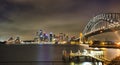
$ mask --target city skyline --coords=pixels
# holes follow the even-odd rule
[[[4,38],[12,36],[22,36],[24,40],[25,39],[30,39],[34,38],[31,36],[35,36],[35,33],[41,29],[46,31],[47,32],[53,32],[57,34],[57,33],[61,32],[70,34],[74,34],[79,36],[79,33],[82,32],[85,26],[91,18],[99,14],[112,12],[113,13],[120,13],[120,1],[118,0],[90,0],[92,1],[84,0],[1,0],[0,3],[0,38]]]

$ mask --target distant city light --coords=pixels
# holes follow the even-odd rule
[[[120,42],[118,42],[117,45],[120,45]]]

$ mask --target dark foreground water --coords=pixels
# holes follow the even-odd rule
[[[55,44],[57,45],[43,44],[45,45],[37,44],[26,44],[24,45],[0,45],[0,65],[102,65],[100,61],[99,63],[93,62],[82,62],[78,63],[70,62],[70,63],[68,62],[66,63],[62,61],[62,51],[65,50],[69,53],[71,49],[73,52],[77,52],[78,50],[78,49],[82,51],[86,48],[85,46],[75,45],[59,45]],[[111,48],[109,52],[109,49],[105,54],[110,56],[110,52],[111,54],[112,50]],[[115,51],[114,49],[113,51]],[[108,55],[107,53],[109,53]],[[109,56],[107,56],[105,56],[107,57]]]
[[[21,61],[23,62],[18,61],[20,62],[13,61],[11,62],[1,62],[0,65],[104,65],[100,62],[80,62],[78,63],[74,62],[70,62],[56,61],[26,61],[28,62],[24,61],[26,62]]]
[[[78,63],[70,62],[69,63],[59,62],[49,61],[51,62],[12,62],[4,63],[0,63],[0,65],[102,65],[102,63],[101,62],[97,63],[91,62],[82,62]]]
[[[28,44],[22,45],[22,44],[20,45],[0,45],[0,65],[71,65],[71,63],[64,63],[62,60],[62,51],[65,50],[69,53],[70,51],[71,50],[75,52],[77,52],[79,48],[80,50],[84,49],[78,45],[59,45],[55,44],[57,45],[46,44],[42,45],[43,44]]]

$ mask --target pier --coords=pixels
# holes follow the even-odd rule
[[[86,62],[84,61],[91,62],[99,62],[97,63],[101,62],[103,65],[105,63],[106,65],[108,61],[111,61],[107,59],[106,59],[103,54],[104,52],[104,50],[98,49],[84,49],[84,50],[82,53],[79,49],[78,52],[73,53],[72,49],[69,54],[68,52],[67,54],[67,51],[63,50],[62,60],[65,62]]]

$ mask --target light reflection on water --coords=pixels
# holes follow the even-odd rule
[[[71,62],[70,65],[103,65],[102,62],[85,62],[77,63]]]
[[[79,50],[78,49],[82,50],[85,48],[81,46],[80,47],[78,46],[62,45],[57,46],[59,45],[26,45],[22,46],[22,45],[17,46],[13,45],[14,46],[10,45],[12,46],[0,46],[0,52],[3,52],[0,55],[1,59],[0,57],[0,60],[9,61],[52,61],[50,60],[55,61],[61,61],[62,59],[62,50],[67,49],[65,50],[70,51],[71,49],[75,52]],[[20,63],[13,62],[11,63],[0,63],[0,65],[99,65],[103,65],[99,62],[98,64],[97,63],[89,62],[76,63],[72,63],[56,62],[39,62],[35,63],[37,62],[25,63],[27,62],[23,63],[24,62]],[[106,58],[111,60],[112,59],[117,56],[120,55],[120,49],[104,48],[103,48],[105,51],[105,56]],[[4,50],[6,51],[3,51]]]
[[[110,48],[109,49],[105,49],[105,57],[110,60],[111,60],[117,56],[119,56],[120,54],[120,49],[116,49]]]
[[[71,62],[70,65],[93,65],[91,64],[93,63],[89,62],[77,63]]]

